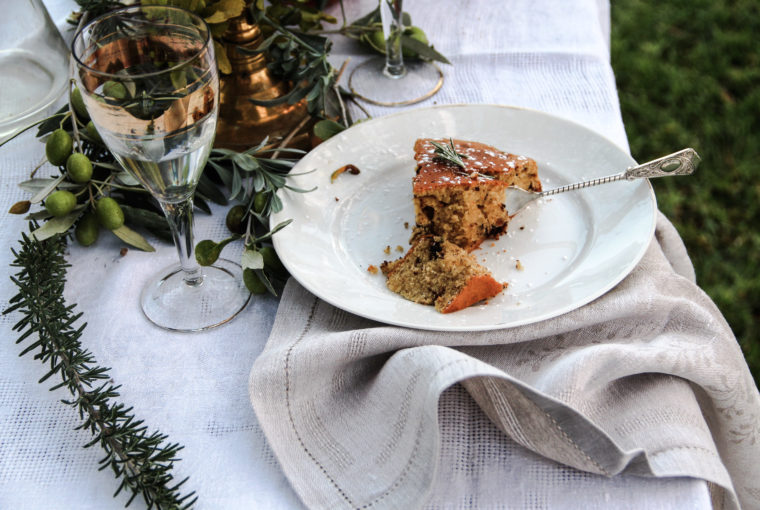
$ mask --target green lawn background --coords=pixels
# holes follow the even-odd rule
[[[660,210],[673,221],[684,241],[694,264],[699,284],[716,303],[733,329],[757,382],[760,378],[760,205],[760,0],[670,0],[659,2],[636,0],[611,0],[612,28],[611,54],[618,87],[623,117],[633,157],[641,162],[687,147],[694,147],[703,159],[695,175],[687,178],[653,180]]]

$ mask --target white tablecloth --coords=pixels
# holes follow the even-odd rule
[[[94,248],[84,249],[72,243],[67,298],[78,306],[88,324],[82,340],[121,387],[121,398],[153,430],[158,429],[185,447],[175,468],[177,480],[189,475],[186,487],[199,493],[197,509],[295,509],[303,507],[285,478],[258,425],[247,394],[248,372],[267,339],[278,304],[274,297],[256,297],[236,321],[206,334],[172,334],[149,325],[139,310],[138,297],[144,278],[176,259],[174,247],[162,245],[152,254],[132,250],[120,257],[121,242],[104,232]],[[436,47],[455,64],[445,68],[446,82],[440,94],[425,103],[503,103],[544,110],[583,123],[627,148],[609,57],[609,6],[606,1],[582,0],[441,1],[418,1],[406,5],[415,23],[425,29]],[[76,412],[58,401],[68,396],[36,381],[46,370],[29,355],[19,358],[12,327],[19,315],[0,316],[0,509],[103,509],[123,507],[127,494],[111,497],[117,485],[109,471],[96,471],[101,452],[96,448],[82,449],[90,435],[73,429],[80,423]],[[441,464],[440,483],[470,455],[487,462],[512,463],[512,479],[493,481],[483,472],[483,486],[490,491],[503,491],[501,508],[706,508],[711,505],[705,482],[689,479],[652,480],[629,476],[607,479],[554,464],[504,439],[497,450],[483,451],[460,439],[468,436],[468,423],[441,432],[446,446]],[[15,201],[28,198],[16,185],[43,157],[42,145],[29,134],[0,149],[0,207],[4,214]],[[5,214],[0,229],[4,247],[0,252],[0,308],[5,309],[15,289],[9,279],[12,248],[26,224],[22,217]],[[225,237],[222,209],[213,216],[197,215],[198,239]],[[473,504],[451,487],[442,486],[443,499],[429,503],[431,508],[473,508]],[[71,10],[73,1],[51,0],[47,3],[58,22]],[[336,67],[357,48],[339,40],[331,57]],[[372,8],[373,1],[347,2],[350,20]],[[240,253],[228,248],[225,254],[234,259]],[[370,108],[375,116],[388,110]],[[491,435],[501,437],[494,426]]]

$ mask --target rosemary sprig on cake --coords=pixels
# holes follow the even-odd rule
[[[434,159],[438,159],[451,164],[464,170],[466,170],[466,166],[462,158],[466,159],[470,157],[464,154],[456,152],[456,149],[453,140],[449,137],[449,145],[443,144],[430,139],[430,143],[435,147],[434,155]],[[494,179],[494,177],[474,170],[469,173],[459,170],[455,170],[455,173],[473,178],[479,177],[492,180]]]
[[[464,169],[466,168],[465,164],[462,158],[468,158],[468,155],[457,153],[452,138],[449,139],[449,144],[442,144],[431,139],[430,143],[435,147],[434,158],[442,160]]]

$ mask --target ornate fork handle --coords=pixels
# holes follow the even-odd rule
[[[577,183],[570,184],[565,186],[541,192],[540,197],[550,196],[565,192],[594,186],[622,180],[630,180],[678,175],[688,175],[694,172],[701,159],[694,149],[688,148],[637,166],[630,167],[622,173]]]

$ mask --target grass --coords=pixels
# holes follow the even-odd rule
[[[646,161],[688,146],[695,148],[702,157],[701,166],[692,177],[653,181],[660,209],[676,226],[686,245],[695,267],[698,283],[716,303],[733,329],[756,381],[760,381],[760,228],[760,122],[760,2],[756,0],[668,0],[661,2],[638,0],[613,0],[612,5],[612,63],[616,76],[623,117],[633,157],[639,161]]]

